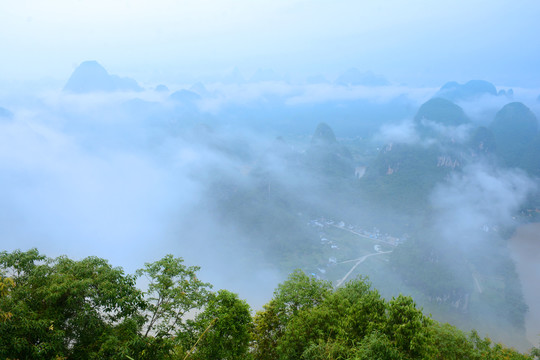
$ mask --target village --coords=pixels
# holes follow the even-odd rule
[[[320,244],[323,248],[323,252],[328,255],[327,259],[324,263],[320,263],[314,270],[311,275],[319,279],[334,280],[336,288],[348,279],[357,267],[368,258],[379,255],[388,254],[392,252],[394,248],[407,240],[408,236],[404,235],[400,237],[393,236],[387,233],[382,233],[378,228],[374,227],[371,231],[354,224],[347,224],[341,220],[336,221],[325,217],[320,217],[308,221],[307,225],[318,232]],[[348,265],[341,266],[339,265],[352,263],[352,267],[349,269]],[[344,269],[348,269],[344,276],[342,276]],[[388,261],[388,257],[384,257],[382,261]]]
[[[324,237],[324,229],[332,227],[344,230],[366,239],[392,246],[397,246],[405,241],[408,237],[408,235],[404,235],[401,237],[395,237],[386,233],[382,234],[378,228],[374,227],[372,231],[366,230],[357,225],[347,224],[343,221],[337,222],[333,220],[322,217],[321,218],[310,220],[308,224],[309,226],[320,230],[321,243],[329,243],[332,245],[336,246]]]

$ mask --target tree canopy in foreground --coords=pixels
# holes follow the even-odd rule
[[[410,297],[400,295],[387,302],[363,277],[358,278],[335,290],[331,283],[313,278],[297,270],[275,289],[273,298],[253,317],[248,304],[237,295],[226,290],[211,292],[211,285],[200,281],[196,275],[199,268],[185,266],[182,259],[169,255],[153,263],[148,263],[133,275],[125,274],[123,269],[111,266],[106,260],[95,257],[73,260],[63,256],[51,260],[34,249],[26,251],[0,252],[0,357],[7,359],[250,359],[258,360],[287,359],[538,359],[538,349],[532,349],[530,356],[480,337],[476,332],[466,333],[448,324],[441,324],[423,314]],[[137,287],[137,277],[145,277],[148,285],[144,291]]]

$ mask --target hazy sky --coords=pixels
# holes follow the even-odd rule
[[[292,78],[321,73],[332,79],[351,66],[385,75],[393,82],[437,85],[448,80],[464,81],[474,78],[490,80],[499,85],[536,86],[540,75],[538,64],[540,57],[540,2],[536,0],[456,0],[449,2],[425,0],[383,0],[379,1],[339,0],[274,0],[270,1],[236,0],[1,0],[0,5],[0,82],[45,78],[66,79],[79,62],[91,59],[100,61],[111,73],[133,76],[143,82],[157,82],[169,79],[191,81],[199,76],[222,75],[237,65],[245,76],[250,76],[258,67],[271,68]]]

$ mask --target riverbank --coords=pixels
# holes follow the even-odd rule
[[[525,322],[526,328],[527,338],[533,345],[538,346],[540,342],[540,288],[538,280],[540,277],[540,223],[530,223],[518,227],[510,240],[509,245],[516,267],[522,285],[524,298],[529,307]]]

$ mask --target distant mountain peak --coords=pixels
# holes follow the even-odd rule
[[[201,99],[201,96],[195,92],[190,90],[185,89],[181,89],[179,90],[174,92],[168,97],[172,100],[181,103],[190,103]]]
[[[501,135],[505,135],[509,131],[515,131],[516,127],[522,127],[522,135],[526,137],[534,137],[534,136],[538,130],[538,123],[535,114],[527,106],[520,102],[512,102],[505,105],[502,109],[498,111],[490,127],[496,131],[500,131]]]
[[[448,82],[442,86],[440,90],[437,92],[436,97],[444,98],[452,101],[465,100],[471,100],[484,95],[498,96],[497,88],[490,82],[483,80],[470,80],[464,84],[460,84],[454,81]]]
[[[155,89],[156,92],[169,92],[169,88],[165,85],[164,84],[160,84],[156,86]]]
[[[414,118],[416,122],[420,124],[424,119],[430,121],[447,126],[458,126],[470,122],[470,121],[464,112],[462,108],[451,101],[440,97],[435,97],[422,104]]]
[[[83,61],[76,69],[75,71],[83,72],[90,71],[94,72],[95,74],[100,73],[104,75],[109,75],[106,69],[100,64],[95,60],[86,60],[88,61]]]
[[[106,69],[95,60],[83,61],[74,71],[68,80],[63,90],[64,92],[77,93],[105,92],[124,91],[139,91],[143,90],[137,83],[136,81],[130,78],[124,78],[114,75],[109,74]]]
[[[322,122],[320,123],[319,123],[313,135],[312,140],[312,144],[333,144],[337,143],[337,141],[334,133],[330,126],[323,122]]]
[[[527,106],[520,102],[513,102],[506,105],[498,111],[489,127],[493,134],[496,142],[498,155],[503,159],[506,165],[511,166],[519,166],[522,158],[530,145],[538,135],[538,121],[536,116]]]

